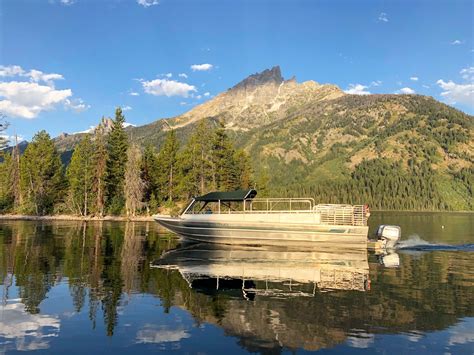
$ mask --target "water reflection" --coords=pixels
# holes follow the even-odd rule
[[[379,256],[362,251],[306,250],[247,247],[243,248],[202,245],[180,245],[177,239],[159,231],[153,223],[67,223],[1,222],[0,227],[0,267],[2,303],[0,310],[0,352],[19,350],[45,349],[50,353],[58,352],[73,337],[80,352],[82,342],[98,352],[113,351],[119,353],[159,349],[194,352],[198,350],[235,352],[239,350],[266,352],[279,352],[285,349],[370,348],[387,347],[395,351],[413,350],[422,345],[425,349],[472,350],[474,275],[472,269],[474,253],[450,250],[438,250],[415,255],[405,252],[386,258],[383,265]],[[104,342],[106,335],[115,341]],[[397,338],[385,337],[396,333]]]
[[[302,296],[315,295],[316,291],[339,290],[352,290],[365,291],[369,284],[369,267],[366,250],[305,249],[268,247],[261,247],[217,245],[200,243],[179,248],[168,252],[152,264],[152,267],[176,269],[188,283],[190,287],[207,292],[214,290],[237,289],[242,291],[244,298],[258,294],[273,296]]]

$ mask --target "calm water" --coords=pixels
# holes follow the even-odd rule
[[[0,315],[0,352],[34,351],[38,353],[139,353],[147,351],[230,354],[251,352],[270,353],[285,353],[318,351],[335,353],[360,352],[387,353],[474,353],[474,246],[474,219],[474,214],[374,213],[371,219],[372,229],[381,222],[401,225],[406,245],[411,247],[386,256],[363,252],[347,252],[320,250],[286,250],[267,248],[235,248],[200,245],[180,245],[177,239],[161,230],[153,223],[0,222],[0,272],[2,277]]]

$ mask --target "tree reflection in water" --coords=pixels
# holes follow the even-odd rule
[[[346,342],[353,347],[370,347],[374,340],[374,334],[401,333],[418,334],[455,327],[459,320],[474,315],[472,300],[474,277],[470,269],[474,261],[473,253],[433,252],[418,255],[400,254],[400,268],[386,268],[379,264],[374,255],[320,251],[301,251],[249,249],[222,247],[178,247],[178,240],[160,232],[153,223],[71,222],[40,223],[36,222],[1,222],[0,227],[0,274],[3,280],[2,293],[3,298],[2,315],[33,317],[39,321],[51,318],[55,335],[59,336],[59,320],[55,317],[42,314],[42,302],[53,287],[67,283],[75,313],[88,312],[93,330],[101,320],[107,336],[113,336],[122,313],[127,311],[127,304],[138,294],[152,295],[160,300],[163,311],[167,314],[174,305],[190,313],[197,324],[210,323],[222,328],[226,334],[236,337],[243,348],[250,351],[278,351],[283,348],[312,350],[331,347]],[[179,341],[191,338],[189,331],[180,328],[178,333],[152,324],[145,324],[137,336],[138,344],[164,340]],[[0,337],[8,338],[7,326],[0,322]],[[19,299],[13,309],[12,300],[16,294]],[[44,345],[41,339],[36,344]]]

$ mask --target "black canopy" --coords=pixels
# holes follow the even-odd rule
[[[257,191],[253,189],[249,190],[240,190],[225,192],[211,192],[202,196],[196,197],[195,198],[196,201],[214,202],[221,201],[241,201],[245,199],[250,199],[256,197]]]

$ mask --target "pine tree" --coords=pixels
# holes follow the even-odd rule
[[[74,151],[69,165],[67,171],[67,176],[69,184],[69,200],[73,211],[83,216],[87,216],[93,208],[93,202],[95,202],[93,197],[94,191],[94,157],[95,147],[91,139],[90,135],[86,135],[76,147]]]
[[[95,200],[95,213],[99,216],[103,216],[105,207],[106,180],[108,155],[106,137],[104,130],[104,126],[101,124],[99,124],[95,131],[94,138],[95,151],[94,154],[94,183],[93,181]]]
[[[158,178],[159,174],[158,171],[159,167],[157,154],[154,147],[148,144],[145,148],[142,158],[141,167],[141,177],[144,182],[145,186],[144,191],[144,195],[143,200],[148,204],[146,208],[150,208],[154,210],[158,207],[159,187]]]
[[[126,210],[127,216],[135,216],[137,211],[141,208],[145,184],[141,176],[141,160],[142,158],[140,150],[138,146],[133,143],[129,148],[127,154],[127,161],[125,175],[124,193],[126,204]]]
[[[166,137],[164,144],[158,155],[158,164],[160,168],[160,173],[158,177],[158,181],[160,188],[161,197],[165,200],[172,202],[175,197],[176,187],[178,183],[178,164],[177,157],[179,146],[176,136],[175,130],[170,130]]]
[[[8,144],[8,139],[4,136],[3,132],[5,131],[8,126],[8,124],[5,119],[5,115],[4,115],[0,113],[0,150],[4,149]]]
[[[127,158],[128,138],[124,129],[125,117],[123,116],[121,108],[117,108],[115,114],[115,118],[112,129],[107,138],[107,148],[108,154],[107,158],[106,181],[106,187],[107,191],[106,196],[107,206],[111,214],[121,214],[125,201],[123,193],[125,169]]]
[[[232,190],[239,186],[238,178],[239,179],[237,170],[235,169],[234,152],[231,142],[225,131],[224,124],[220,123],[219,127],[215,130],[212,141],[211,151],[212,157],[211,156],[212,168],[212,177],[214,188],[218,190]]]
[[[8,154],[4,154],[3,159],[0,163],[0,212],[4,213],[10,211],[13,205],[14,199],[12,194],[11,183],[12,157],[11,154],[7,153]]]
[[[18,140],[15,135],[15,145],[12,151],[12,165],[10,173],[10,184],[13,196],[14,202],[14,210],[18,210],[22,204],[22,198],[20,182],[21,181],[20,168],[20,153],[18,145]]]
[[[211,140],[212,132],[206,121],[202,120],[199,124],[194,133],[189,139],[184,149],[179,155],[180,177],[179,179],[180,183],[178,189],[181,196],[186,199],[197,195],[201,195],[209,191],[212,179],[211,172]]]
[[[60,202],[63,197],[66,184],[65,183],[63,167],[58,153],[49,135],[45,131],[41,131],[34,136],[32,141],[26,149],[20,161],[21,178],[20,183],[23,196],[22,210],[26,213],[33,213],[37,215],[43,215],[52,213],[56,203]]]
[[[235,188],[248,189],[253,186],[253,172],[251,164],[250,158],[247,153],[243,150],[237,150],[234,155],[234,161],[235,167],[237,171],[238,184]]]

